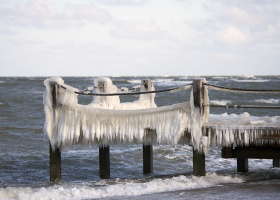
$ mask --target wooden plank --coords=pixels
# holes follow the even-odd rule
[[[59,149],[58,148],[52,149],[52,147],[50,143],[49,145],[49,149],[50,167],[50,181],[52,182],[57,181],[61,181],[61,153]],[[59,87],[57,83],[56,82],[52,82],[51,81],[50,86],[52,90],[52,96],[53,100],[52,105],[54,113],[53,113],[55,116],[55,110],[58,104],[58,100],[57,102],[58,96],[58,89]]]
[[[100,178],[103,179],[110,179],[110,159],[109,146],[100,146],[99,149],[99,168]]]

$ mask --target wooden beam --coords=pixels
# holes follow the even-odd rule
[[[276,148],[268,148],[256,147],[258,148],[252,147],[236,147],[233,151],[233,158],[245,158],[262,159],[279,159],[280,157],[280,149]]]
[[[223,147],[222,150],[222,158],[233,158],[233,147]]]

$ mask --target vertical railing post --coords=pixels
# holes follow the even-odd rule
[[[103,146],[99,146],[99,170],[100,178],[103,179],[110,179],[110,150],[109,145],[101,145]],[[102,85],[103,92],[105,93],[110,92],[106,90],[106,82],[103,82]],[[106,96],[105,98],[107,98]]]
[[[195,79],[193,82],[193,94],[194,106],[200,109],[200,113],[201,117],[203,116],[204,112],[203,106],[204,98],[204,89],[203,82],[205,82],[205,79]],[[205,155],[202,153],[201,153],[193,148],[193,174],[196,176],[205,176]]]
[[[153,147],[152,143],[148,144],[143,144],[143,174],[153,173]],[[142,85],[143,83],[146,90],[147,91],[151,91],[152,85],[152,84],[151,80],[147,79],[149,80],[142,80]],[[146,94],[150,96],[149,100],[151,101],[152,95],[150,94]],[[149,130],[150,129],[146,130],[146,134],[149,134]]]
[[[61,155],[60,148],[59,150],[56,146],[54,150],[51,145],[50,143],[49,145],[50,163],[50,180],[51,182],[60,181],[61,179]],[[53,106],[53,110],[54,118],[55,120],[55,110],[57,106],[58,92],[58,84],[55,82],[51,82],[50,85],[50,87],[52,91],[52,96],[53,100],[52,102]]]

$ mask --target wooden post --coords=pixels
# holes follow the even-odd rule
[[[52,149],[51,143],[49,146],[50,160],[50,181],[53,182],[57,181],[61,181],[61,153],[59,149],[58,148]],[[50,86],[52,90],[53,104],[53,109],[54,113],[57,106],[58,92],[58,85],[56,82],[52,82],[51,81]]]
[[[153,173],[153,148],[152,143],[150,144],[143,144],[143,174]],[[142,80],[142,83],[145,84],[144,86],[146,90],[147,91],[151,91],[152,85],[152,84],[151,80],[147,79],[149,80]],[[148,94],[150,98],[148,99],[152,100],[152,95],[150,94]],[[149,134],[149,130],[147,130],[147,134]]]
[[[204,111],[203,107],[204,95],[204,89],[203,82],[205,82],[205,79],[195,79],[193,82],[193,90],[194,106],[199,108],[201,116],[203,116]],[[193,172],[195,176],[205,176],[205,155],[202,153],[197,152],[199,151],[193,149]]]
[[[109,145],[105,146],[104,144],[103,146],[99,146],[99,170],[100,178],[103,179],[110,179],[110,150]],[[108,91],[106,89],[106,82],[103,82],[102,84],[103,92],[107,93]],[[109,97],[105,97],[106,100]]]
[[[50,161],[50,181],[53,182],[61,181],[61,153],[59,149],[57,147],[54,152],[53,150],[50,143],[49,145]]]
[[[237,158],[237,172],[241,172],[245,173],[248,172],[248,158]]]
[[[196,149],[195,151],[193,146],[193,174],[196,176],[205,176],[205,156],[203,153],[199,153]]]
[[[152,144],[148,144],[148,145],[143,144],[143,174],[145,174],[152,173],[153,171],[153,146]]]
[[[280,159],[273,159],[273,168],[279,168],[280,166]]]
[[[100,178],[105,179],[110,179],[110,160],[109,145],[107,146],[100,146],[99,149],[99,160]]]

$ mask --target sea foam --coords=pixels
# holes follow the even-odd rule
[[[110,197],[130,196],[132,197],[138,195],[150,194],[180,190],[186,190],[198,188],[203,188],[215,186],[222,184],[231,183],[241,183],[243,182],[242,178],[235,177],[224,175],[218,175],[212,172],[208,172],[205,177],[187,176],[182,175],[177,177],[161,179],[161,178],[154,179],[148,182],[142,182],[126,181],[116,180],[114,184],[106,184],[103,180],[96,184],[96,185],[100,184],[100,187],[92,187],[89,185],[79,184],[81,185],[75,184],[75,186],[67,185],[66,183],[48,187],[35,188],[23,187],[18,188],[14,187],[0,188],[0,196],[4,199],[31,199],[29,200],[38,199],[69,200],[109,198]]]

